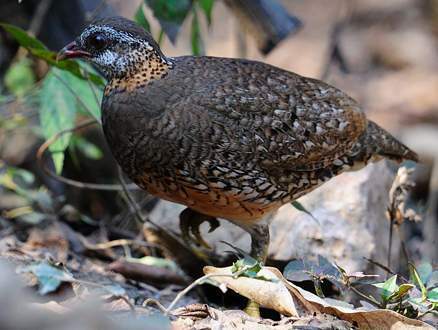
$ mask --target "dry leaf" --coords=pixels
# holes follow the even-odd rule
[[[272,282],[244,277],[233,278],[231,272],[231,267],[221,268],[217,268],[208,266],[204,268],[204,274],[230,274],[230,277],[213,277],[214,280],[220,283],[225,283],[227,287],[246,297],[255,301],[264,307],[273,309],[284,315],[298,315],[296,308],[299,304],[307,313],[323,313],[333,315],[343,320],[349,321],[361,329],[389,329],[393,330],[404,329],[434,329],[431,326],[421,321],[407,318],[393,311],[380,309],[369,311],[338,306],[333,305],[321,298],[291,283],[284,278],[279,270],[271,267],[265,267],[260,271],[265,276],[279,280],[276,282]],[[287,294],[283,289],[287,288]]]
[[[211,277],[210,279],[226,286],[236,292],[246,297],[259,303],[261,306],[275,310],[284,315],[291,316],[298,316],[294,301],[287,288],[269,269],[264,268],[257,274],[268,279],[274,279],[270,281],[245,277],[241,276],[237,278],[233,278],[231,267],[221,268],[217,268],[210,266],[206,266],[203,270],[205,274],[217,274],[222,276],[215,277]],[[231,276],[223,276],[225,274]]]

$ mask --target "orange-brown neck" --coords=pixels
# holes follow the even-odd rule
[[[133,63],[134,63],[123,77],[115,77],[111,79],[105,88],[105,95],[109,95],[113,90],[122,91],[126,91],[130,92],[138,88],[144,87],[149,83],[154,80],[160,79],[166,76],[173,65],[169,59],[161,57],[158,53],[151,52],[146,55],[142,52],[134,52],[132,55],[134,60]]]

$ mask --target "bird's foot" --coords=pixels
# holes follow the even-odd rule
[[[244,312],[250,316],[256,318],[260,318],[260,308],[259,304],[252,300],[249,300],[245,308],[244,307]]]
[[[213,231],[220,226],[219,222],[216,218],[209,216],[204,215],[188,208],[187,208],[181,212],[180,217],[180,229],[182,234],[182,238],[186,244],[190,246],[194,243],[198,246],[210,250],[212,249],[210,245],[205,241],[201,235],[200,230],[200,225],[205,222],[208,222],[210,225],[209,233]]]

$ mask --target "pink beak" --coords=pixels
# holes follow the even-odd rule
[[[78,58],[89,57],[92,55],[90,53],[82,50],[78,47],[75,41],[73,41],[60,50],[57,55],[56,60],[59,61],[66,59],[74,58]]]

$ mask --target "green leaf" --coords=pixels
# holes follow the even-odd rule
[[[434,287],[438,285],[438,271],[433,271],[429,279],[428,280],[427,284],[427,288],[431,288]]]
[[[400,298],[404,296],[411,290],[416,287],[412,284],[405,283],[400,285],[397,292],[397,296]]]
[[[198,17],[196,11],[193,11],[192,23],[191,30],[191,39],[192,53],[197,56],[204,54],[204,50],[203,43],[201,36],[199,22]]]
[[[129,258],[128,261],[136,262],[151,266],[162,268],[166,268],[176,272],[180,272],[181,271],[175,262],[167,259],[150,256],[145,256],[141,258]]]
[[[435,288],[427,292],[427,298],[430,302],[434,303],[438,303],[438,288]]]
[[[284,277],[292,281],[298,282],[317,279],[320,281],[327,279],[336,284],[342,281],[342,274],[340,270],[335,265],[325,258],[319,255],[317,262],[310,260],[300,259],[302,260],[295,260],[288,263],[285,268],[283,273]]]
[[[154,15],[159,21],[162,27],[166,34],[173,43],[175,42],[179,29],[187,15],[192,6],[192,0],[145,0],[145,2],[152,10]]]
[[[288,263],[284,269],[283,274],[286,279],[297,282],[308,281],[312,280],[311,272],[317,265],[311,261],[309,261],[302,259],[304,260],[294,260]]]
[[[31,48],[45,50],[43,49],[47,49],[45,45],[40,41],[32,36],[28,35],[28,33],[22,29],[13,25],[5,23],[0,23],[0,26],[4,28],[20,45],[26,48]]]
[[[70,81],[72,76],[70,73],[54,68],[53,67],[44,79],[40,93],[40,122],[44,137],[49,140],[56,134],[64,130],[73,128],[75,123],[77,106],[75,97],[67,88],[64,84],[60,82],[57,76],[65,78],[66,81]],[[71,133],[63,135],[52,144],[49,148],[51,152],[57,174],[61,172],[64,160],[64,151],[70,143]]]
[[[427,290],[424,283],[421,278],[417,270],[413,264],[409,263],[408,265],[409,269],[411,282],[415,284],[421,291],[423,300],[426,299],[427,294]]]
[[[87,81],[67,73],[62,75],[62,80],[68,83],[70,88],[74,93],[81,101],[77,101],[78,110],[82,112],[92,116],[100,123],[101,112],[100,108],[103,95],[103,90],[92,85]]]
[[[388,280],[383,283],[379,283],[373,284],[376,288],[377,287],[381,289],[381,296],[384,301],[387,302],[399,288],[397,284],[396,283],[397,279],[397,275],[391,276]]]
[[[305,208],[301,203],[297,201],[293,201],[292,203],[291,201],[292,206],[299,211],[306,213],[308,215],[315,221],[320,225],[319,220],[314,217],[312,213]]]
[[[5,74],[4,78],[5,82],[5,85],[11,93],[18,97],[24,96],[33,86],[36,80],[35,75],[32,69],[30,59],[24,58],[11,65]]]
[[[23,268],[20,272],[30,272],[34,274],[38,279],[39,287],[38,292],[43,295],[56,291],[62,282],[71,282],[75,280],[72,275],[61,269],[55,267],[45,262],[41,262]]]
[[[34,183],[35,179],[35,177],[33,173],[24,169],[19,168],[15,167],[8,167],[7,172],[14,180],[17,179],[21,180],[26,184],[30,185],[30,184]]]
[[[20,45],[28,50],[32,55],[41,59],[47,62],[47,63],[60,69],[68,71],[78,77],[82,79],[89,79],[95,84],[100,85],[104,85],[103,79],[98,75],[91,73],[86,78],[81,72],[79,64],[75,61],[70,60],[56,61],[56,53],[51,51],[47,49],[43,43],[37,39],[31,36],[25,31],[18,27],[8,24],[4,23],[0,23],[0,26],[4,28]]]
[[[67,60],[57,61],[56,58],[56,53],[51,51],[46,50],[34,49],[29,49],[32,55],[44,60],[49,64],[58,68],[69,72],[79,78],[84,80],[88,80],[88,79],[96,85],[101,86],[105,85],[104,81],[100,75],[90,72],[85,72],[81,68],[80,62],[75,61],[71,60]]]
[[[189,11],[191,7],[191,0],[145,0],[145,2],[152,10],[155,17],[160,20],[164,20],[170,22],[174,22],[180,24],[182,24]]]
[[[78,149],[81,153],[87,157],[87,158],[95,160],[101,159],[103,157],[103,153],[100,148],[95,145],[95,144],[88,141],[84,138],[79,136],[74,136],[72,140],[72,143],[74,147]]]
[[[433,272],[433,269],[431,264],[427,262],[423,262],[417,267],[416,268],[416,269],[421,280],[424,284],[426,284],[431,276]]]
[[[135,14],[134,19],[136,22],[138,24],[148,31],[149,32],[151,31],[149,22],[148,21],[144,14],[143,7],[143,6],[141,3]]]
[[[212,11],[214,4],[214,0],[198,0],[199,7],[201,8],[205,15],[208,23],[210,26],[212,19]]]
[[[21,215],[20,218],[20,220],[29,225],[30,225],[34,226],[39,224],[43,221],[47,219],[47,214],[44,214],[39,212],[33,211],[33,212]]]

